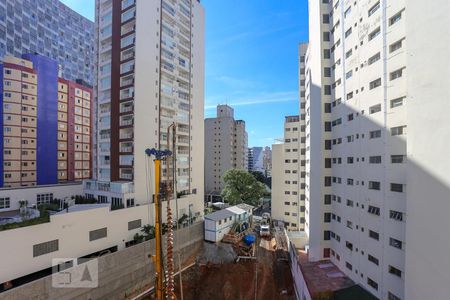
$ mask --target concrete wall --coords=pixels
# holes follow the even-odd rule
[[[23,299],[123,299],[128,296],[138,294],[149,287],[153,286],[155,278],[154,279],[155,268],[148,255],[155,255],[155,250],[154,239],[149,242],[142,243],[108,255],[102,256],[98,258],[99,282],[99,287],[94,289],[78,288],[53,288],[51,275],[33,282],[2,293],[0,297],[5,300]],[[179,233],[182,266],[189,264],[196,255],[202,246],[203,234],[203,223],[199,222],[188,228],[181,229]],[[178,265],[177,252],[175,252],[175,269],[178,270]],[[177,244],[177,235],[175,232],[175,249]]]
[[[0,239],[2,246],[0,250],[0,283],[12,280],[51,267],[53,258],[76,258],[85,256],[95,252],[117,246],[118,250],[124,249],[126,242],[132,241],[135,234],[140,232],[140,228],[128,230],[128,222],[137,220],[141,220],[142,226],[149,223],[153,224],[153,213],[149,212],[148,206],[144,205],[111,211],[108,204],[101,205],[80,205],[71,207],[69,213],[59,213],[50,217],[50,222],[42,224],[7,230],[0,232]],[[58,250],[44,255],[33,257],[33,246],[44,242],[58,240]],[[90,241],[88,232],[107,227],[107,237]],[[164,206],[162,209],[164,217],[166,210]]]

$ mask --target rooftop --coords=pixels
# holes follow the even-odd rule
[[[328,291],[336,291],[354,286],[356,284],[343,273],[329,260],[313,262],[308,261],[308,259],[306,251],[298,249],[297,252],[300,266],[312,298],[316,293]]]
[[[209,220],[218,221],[234,215],[236,214],[226,209],[222,209],[222,210],[217,211],[207,215],[204,218]]]

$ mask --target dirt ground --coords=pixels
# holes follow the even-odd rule
[[[211,264],[201,266],[196,265],[182,273],[184,297],[185,300],[208,300],[212,299],[217,300],[244,300],[248,299],[271,300],[277,299],[284,300],[288,300],[295,299],[291,275],[288,262],[284,261],[279,261],[276,259],[275,252],[271,249],[269,241],[262,240],[257,249],[257,260],[242,260],[237,263]],[[179,285],[178,275],[175,279],[177,299],[181,299]]]

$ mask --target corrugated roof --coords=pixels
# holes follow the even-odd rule
[[[227,209],[223,209],[218,211],[217,211],[207,215],[203,218],[215,221],[218,221],[234,215],[236,214]]]
[[[246,213],[246,211],[236,206],[231,206],[233,207],[229,207],[225,209],[228,210],[234,213],[235,214],[241,215],[242,214]]]

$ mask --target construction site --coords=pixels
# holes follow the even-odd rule
[[[204,227],[204,241],[198,252],[181,262],[180,253],[176,248],[174,229],[170,225],[165,237],[165,244],[160,226],[162,215],[161,202],[164,198],[168,202],[167,209],[167,216],[168,224],[172,219],[172,214],[169,203],[175,188],[170,189],[176,185],[169,180],[162,184],[160,172],[162,160],[167,160],[167,167],[176,160],[170,160],[172,152],[148,149],[145,154],[154,157],[156,194],[155,195],[155,254],[150,256],[155,266],[155,275],[154,286],[147,286],[140,293],[131,295],[130,299],[289,299],[295,299],[291,274],[288,261],[288,245],[283,224],[273,224],[268,213],[261,218],[253,216],[253,207],[244,203],[213,212],[205,216]],[[178,252],[178,265],[176,260],[177,256],[174,252]]]
[[[269,236],[260,237],[256,227],[247,229],[244,234],[230,231],[222,242],[214,243],[204,241],[200,249],[187,260],[181,274],[181,282],[179,272],[174,277],[174,295],[176,299],[291,299],[296,299],[295,296],[291,273],[288,262],[288,254],[284,238],[279,230],[275,228]],[[129,299],[156,299],[154,288],[150,287],[140,293],[132,295]],[[257,237],[250,245],[244,238],[250,235]]]

